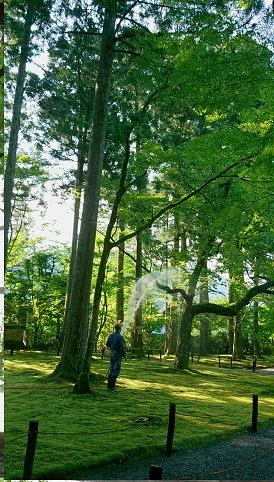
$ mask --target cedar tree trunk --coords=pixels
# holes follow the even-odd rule
[[[73,276],[72,291],[67,309],[68,313],[61,360],[55,370],[54,374],[65,377],[71,376],[76,377],[80,374],[86,351],[88,332],[88,321],[91,283],[95,240],[99,202],[105,138],[107,111],[111,73],[114,54],[115,34],[115,23],[117,15],[117,1],[111,0],[106,4],[103,30],[101,40],[101,49],[97,80],[95,88],[94,106],[93,110],[91,136],[89,149],[87,179],[85,192],[81,225],[78,241],[77,253]]]

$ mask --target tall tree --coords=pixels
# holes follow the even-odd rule
[[[55,373],[69,375],[80,375],[87,342],[89,305],[90,291],[98,211],[105,139],[107,108],[109,94],[110,80],[114,55],[115,39],[115,26],[117,19],[117,1],[111,0],[104,5],[104,20],[101,41],[101,47],[94,101],[90,143],[89,147],[87,181],[85,191],[82,218],[75,265],[73,276],[72,293],[67,307],[68,313],[62,356],[60,362],[56,368]]]
[[[4,262],[6,268],[8,245],[8,233],[10,225],[12,206],[12,201],[17,149],[18,147],[18,139],[20,128],[20,120],[25,84],[27,60],[31,57],[32,37],[32,26],[37,23],[40,30],[49,20],[50,10],[54,0],[27,0],[23,2],[16,0],[12,0],[8,3],[7,14],[10,18],[10,23],[8,18],[7,26],[10,27],[14,24],[13,16],[22,16],[19,28],[17,22],[16,29],[18,36],[18,44],[20,47],[19,61],[13,105],[12,117],[9,138],[9,143],[6,168],[5,173],[5,190],[4,197],[5,207],[4,230]]]

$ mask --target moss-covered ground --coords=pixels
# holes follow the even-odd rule
[[[174,370],[172,357],[146,360],[130,359],[122,365],[121,374],[117,381],[117,393],[109,392],[105,382],[99,384],[108,370],[109,360],[93,359],[91,385],[99,385],[92,388],[92,395],[77,395],[72,392],[73,383],[65,381],[54,381],[47,378],[60,358],[51,353],[21,351],[5,357],[5,479],[22,479],[29,420],[39,421],[39,430],[32,479],[69,479],[71,474],[81,470],[124,461],[131,457],[153,457],[165,453],[170,403],[176,403],[176,419],[173,450],[182,450],[251,431],[252,394],[259,395],[258,429],[274,424],[274,376],[254,373],[249,369],[229,368],[229,361],[223,361],[224,368],[218,368],[218,360],[211,358],[192,363],[189,371]],[[9,389],[19,387],[42,387],[46,389]],[[148,422],[135,422],[138,417],[148,417]],[[54,389],[48,388],[62,386],[62,384],[72,388]],[[270,366],[265,361],[256,366]]]

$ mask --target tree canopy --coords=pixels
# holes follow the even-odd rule
[[[55,375],[77,377],[76,391],[89,391],[88,379],[92,352],[103,336],[108,311],[110,320],[114,312],[111,303],[123,303],[124,297],[114,295],[117,283],[128,299],[127,283],[134,283],[134,265],[141,266],[143,271],[157,272],[169,268],[177,270],[178,276],[167,283],[159,282],[157,288],[166,299],[165,318],[166,331],[176,334],[175,367],[187,369],[195,317],[211,314],[235,319],[234,333],[241,328],[238,318],[245,307],[259,302],[261,312],[272,305],[273,285],[273,99],[271,92],[273,81],[273,43],[267,32],[273,21],[272,11],[261,1],[217,2],[141,1],[112,0],[106,2],[72,1],[66,2],[38,2],[32,17],[33,32],[39,37],[46,24],[48,61],[43,76],[28,72],[23,95],[37,106],[37,121],[32,127],[34,141],[41,154],[40,167],[35,175],[40,186],[45,182],[42,169],[44,149],[60,166],[65,159],[74,159],[77,167],[73,172],[66,172],[58,189],[75,198],[74,231],[69,268],[62,338],[63,350]],[[8,28],[11,41],[10,66],[18,57],[21,43],[16,28],[23,11],[15,1],[8,4]],[[229,278],[225,301],[214,300],[222,275]],[[123,253],[114,281],[110,283],[109,272],[116,270],[116,252]],[[142,309],[147,317],[157,318],[156,311],[152,316],[144,303]],[[126,306],[119,306],[115,312],[125,311]],[[180,320],[175,314],[175,305],[180,313]],[[12,206],[16,199],[14,186]],[[135,251],[135,239],[140,247]]]

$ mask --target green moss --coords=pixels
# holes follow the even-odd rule
[[[19,390],[5,390],[5,479],[20,479],[22,474],[27,437],[8,442],[27,433],[29,420],[39,420],[39,431],[32,479],[66,479],[81,470],[126,460],[142,452],[142,457],[151,457],[164,454],[167,435],[169,404],[176,403],[176,423],[173,448],[177,451],[208,443],[249,431],[251,426],[252,394],[259,394],[259,428],[274,424],[274,404],[273,377],[260,375],[246,370],[230,369],[194,363],[189,371],[173,370],[172,359],[150,363],[146,360],[130,360],[122,365],[121,375],[117,381],[118,393],[109,392],[103,377],[108,372],[108,360],[97,360],[92,364],[91,395],[73,394],[73,382],[47,379],[59,360],[54,354],[21,352],[11,356],[7,355],[5,363],[5,387],[48,387],[69,386],[63,389]],[[135,423],[137,417],[148,417],[148,423]]]

